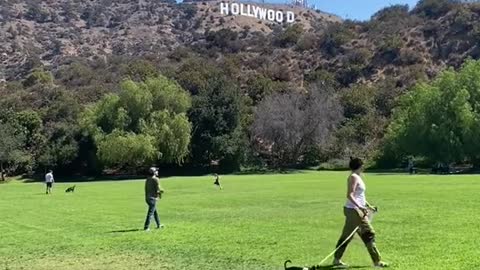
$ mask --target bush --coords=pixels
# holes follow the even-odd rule
[[[359,48],[351,51],[346,55],[348,63],[350,64],[357,65],[363,65],[361,66],[367,65],[372,57],[372,52],[369,50],[365,48]]]
[[[427,17],[433,18],[437,18],[441,16],[446,14],[447,12],[451,10],[456,3],[459,3],[459,1],[453,0],[420,0],[413,11],[414,13]]]
[[[336,23],[328,26],[327,28],[321,37],[319,44],[321,49],[331,56],[335,56],[339,52],[342,45],[344,45],[353,39],[355,36],[354,32],[348,28],[345,24]]]
[[[324,163],[321,163],[319,167],[319,170],[344,170],[349,168],[349,161],[345,159],[332,159]]]
[[[400,64],[408,65],[412,65],[420,63],[422,63],[424,59],[422,54],[420,52],[410,49],[401,49],[397,61]]]
[[[289,26],[275,38],[275,45],[282,47],[287,47],[295,45],[299,40],[303,32],[303,28],[302,25],[298,24],[293,24],[295,25]]]
[[[197,13],[197,8],[195,5],[191,4],[181,4],[180,6],[180,10],[184,13],[183,18],[188,20],[194,17]]]
[[[317,44],[317,36],[311,33],[306,33],[298,40],[297,44],[297,48],[301,51],[309,50],[314,48]]]
[[[206,41],[209,42],[210,46],[212,46],[220,48],[224,50],[230,50],[235,49],[235,43],[238,42],[238,33],[233,31],[229,29],[222,29],[218,31],[210,31],[206,33]]]

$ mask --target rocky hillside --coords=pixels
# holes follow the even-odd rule
[[[276,27],[283,26],[267,21],[243,16],[223,15],[219,12],[219,1],[181,3],[181,5],[166,1],[132,0],[112,1],[93,0],[89,1],[70,1],[62,0],[40,1],[18,1],[1,0],[0,25],[0,60],[4,68],[3,72],[6,79],[20,78],[39,62],[45,66],[56,67],[69,57],[79,57],[83,58],[104,57],[111,55],[131,55],[138,56],[152,54],[159,56],[165,55],[180,46],[189,46],[204,40],[206,31],[216,31],[222,29],[229,29],[237,32],[244,31],[246,40],[255,34],[268,35]],[[274,5],[276,9],[292,9],[297,15],[296,21],[308,29],[314,24],[324,24],[340,20],[336,17],[311,10]],[[263,5],[268,8],[273,5]]]

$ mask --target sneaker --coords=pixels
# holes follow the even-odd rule
[[[340,260],[334,259],[333,263],[331,264],[336,268],[348,268],[348,265]]]
[[[381,261],[374,264],[375,269],[376,268],[387,268],[388,266],[388,264],[384,262]]]
[[[145,228],[144,230],[145,232],[149,232],[150,230],[150,228]]]
[[[155,228],[159,229],[163,229],[165,226],[162,224],[161,224]]]

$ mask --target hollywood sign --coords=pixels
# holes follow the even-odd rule
[[[294,12],[290,11],[283,12],[283,11],[276,10],[264,8],[250,4],[234,3],[220,3],[220,10],[221,14],[228,15],[230,14],[244,16],[257,18],[258,19],[281,23],[285,22],[289,23],[293,23],[295,20],[295,16]]]

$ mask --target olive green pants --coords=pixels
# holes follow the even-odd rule
[[[381,259],[380,254],[376,246],[375,241],[375,232],[369,221],[367,217],[363,217],[363,213],[357,209],[346,208],[345,206],[344,210],[344,214],[346,218],[344,227],[340,238],[336,246],[338,249],[335,254],[335,259],[341,259],[347,247],[353,236],[347,240],[347,236],[348,238],[358,226],[359,228],[357,232],[361,238],[365,245],[374,263],[379,262]],[[341,246],[340,246],[345,240],[346,242]]]

